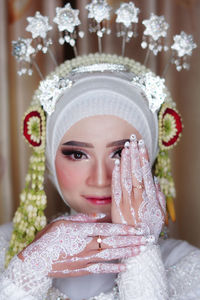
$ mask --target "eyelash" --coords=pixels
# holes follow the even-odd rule
[[[65,149],[61,150],[62,154],[72,160],[75,161],[81,160],[83,155],[84,157],[85,155],[86,160],[88,158],[86,154],[83,151],[79,150],[63,150]],[[121,151],[124,149],[122,148],[118,149],[113,153],[113,154],[111,158],[115,158],[114,156],[117,154],[119,154],[119,158],[118,156],[119,160],[121,157]],[[75,158],[75,155],[80,155],[82,157],[77,158]]]

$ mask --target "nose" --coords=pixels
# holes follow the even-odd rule
[[[98,160],[94,162],[94,163],[91,167],[89,177],[88,175],[87,183],[89,186],[106,187],[111,186],[112,171],[106,162],[102,159],[103,160]]]

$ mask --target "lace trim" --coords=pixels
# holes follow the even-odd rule
[[[198,250],[194,250],[189,254],[184,257],[176,264],[167,268],[166,271],[168,282],[170,298],[172,300],[180,299],[181,296],[185,296],[193,290],[197,289],[198,286],[200,290],[200,251]]]
[[[164,300],[168,299],[167,285],[164,266],[161,258],[159,246],[152,245],[148,247],[146,251],[137,256],[130,258],[126,260],[127,271],[119,274],[118,278],[119,296],[120,300],[131,300],[136,299],[145,300],[149,299],[160,300]]]

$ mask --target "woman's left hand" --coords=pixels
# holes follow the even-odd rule
[[[136,136],[132,135],[129,142],[126,143],[121,155],[121,161],[116,161],[112,176],[112,200],[111,214],[113,223],[123,223],[142,229],[144,235],[154,235],[155,239],[157,240],[161,231],[164,222],[164,218],[166,211],[165,197],[161,191],[157,179],[153,180],[148,154],[143,140],[137,141]]]

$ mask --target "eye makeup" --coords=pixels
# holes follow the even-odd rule
[[[75,161],[80,160],[82,160],[84,156],[84,159],[87,159],[88,158],[87,154],[85,154],[82,150],[76,149],[78,150],[72,149],[67,149],[63,148],[62,150],[61,148],[61,153],[66,157],[71,160]]]

